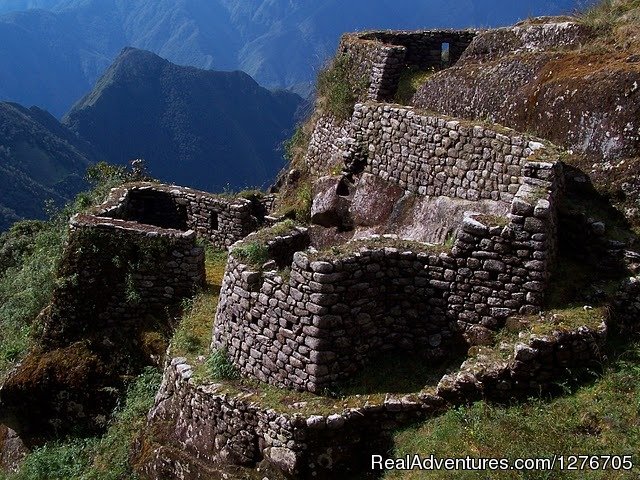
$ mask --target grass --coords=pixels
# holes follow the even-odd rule
[[[533,399],[523,404],[504,407],[481,403],[453,410],[420,426],[407,429],[394,435],[395,449],[391,455],[398,458],[406,454],[433,455],[438,458],[452,457],[457,458],[471,457],[514,458],[548,457],[554,455],[586,454],[633,455],[636,466],[640,449],[640,343],[635,343],[622,352],[595,382],[577,389],[570,395],[552,400],[544,399]],[[614,479],[637,478],[637,465],[634,473],[613,471],[549,472],[540,471],[520,472],[452,472],[447,476],[435,471],[388,472],[384,479],[438,479],[445,478],[468,479],[559,479],[570,478],[593,479]]]
[[[287,219],[270,227],[260,230],[252,235],[232,249],[232,255],[244,261],[248,264],[254,267],[260,267],[269,260],[269,253],[268,242],[279,236],[287,235],[295,229],[295,222],[291,219]]]
[[[435,73],[435,69],[433,68],[426,70],[417,70],[414,68],[407,68],[401,75],[396,93],[394,99],[395,104],[410,105],[413,97],[419,88],[426,82],[429,77]]]
[[[597,36],[596,40],[588,47],[593,48],[606,47],[638,53],[640,49],[637,42],[640,38],[640,0],[602,0],[596,4],[585,9],[577,15],[578,21],[594,30]]]
[[[253,266],[260,266],[269,260],[268,247],[257,240],[246,242],[236,247],[232,250],[232,254],[238,258]]]
[[[193,358],[206,355],[208,351],[223,276],[227,260],[227,252],[218,251],[207,248],[205,252],[206,285],[194,298],[185,302],[182,319],[173,337],[171,344],[171,351],[173,356],[183,356],[189,358]]]
[[[294,219],[298,222],[304,224],[309,224],[311,219],[311,208],[313,200],[312,181],[308,172],[299,179],[295,186],[287,188],[282,192],[277,205],[276,214]]]
[[[214,380],[229,380],[238,379],[240,375],[238,371],[229,359],[227,349],[219,349],[217,350],[213,350],[205,361],[205,366],[208,377]]]
[[[299,177],[295,183],[284,182],[278,197],[275,210],[276,215],[294,218],[299,222],[307,224],[310,222],[312,198],[312,182],[309,170],[304,162],[313,129],[318,116],[316,114],[298,127],[294,135],[285,145],[285,157],[289,162],[289,169],[299,171]]]
[[[353,59],[347,54],[341,54],[336,56],[328,66],[319,73],[317,83],[317,109],[324,114],[331,114],[338,120],[346,120],[351,117],[355,103],[368,88],[368,80],[358,76]]]
[[[19,472],[12,475],[0,475],[1,480],[128,480],[137,478],[129,461],[130,451],[133,443],[146,423],[146,414],[153,404],[155,394],[160,384],[161,375],[155,368],[148,368],[145,372],[136,378],[130,385],[123,403],[115,410],[113,418],[104,436],[84,439],[73,439],[57,443],[50,443],[34,450],[27,455]]]

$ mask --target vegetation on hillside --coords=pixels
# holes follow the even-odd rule
[[[243,72],[220,72],[176,65],[150,52],[127,47],[116,59],[88,95],[78,102],[62,120],[72,131],[95,146],[107,161],[119,164],[124,159],[141,156],[149,161],[149,167],[160,180],[210,191],[220,191],[227,185],[234,189],[258,186],[272,182],[274,174],[282,167],[281,143],[293,130],[296,112],[302,101],[300,96],[284,91],[270,91],[258,85],[253,79]]]
[[[566,395],[555,399],[539,398],[520,404],[501,406],[480,402],[453,410],[420,426],[398,432],[395,437],[395,449],[390,455],[394,457],[417,454],[426,457],[432,454],[437,458],[523,458],[551,458],[555,455],[632,455],[634,465],[638,468],[640,445],[640,343],[635,343],[620,351],[611,353],[613,361],[598,378],[588,385],[576,388],[566,387]],[[449,472],[457,479],[561,479],[568,478],[597,479],[618,479],[637,478],[635,472],[598,469],[560,472],[561,471],[493,472],[487,478],[487,472]],[[387,472],[385,479],[443,479],[441,471]]]
[[[153,404],[154,397],[160,384],[161,375],[157,369],[149,367],[145,372],[132,381],[121,405],[117,407],[104,436],[87,438],[72,438],[58,442],[46,444],[28,454],[19,472],[13,475],[0,473],[0,480],[129,480],[137,478],[130,463],[130,452],[132,445],[144,427],[147,413]]]
[[[13,222],[22,219],[46,219],[45,202],[50,200],[60,208],[87,186],[82,177],[86,169],[95,158],[90,146],[77,138],[48,113],[35,107],[27,109],[16,104],[0,102],[0,193],[0,232],[7,230]]]
[[[356,67],[356,60],[344,53],[336,56],[318,75],[316,97],[316,108],[319,114],[329,114],[340,120],[345,120],[351,117],[356,100],[363,95],[368,87],[368,78],[357,75],[360,73]]]
[[[36,316],[49,302],[56,280],[56,272],[68,230],[68,221],[71,216],[103,201],[109,190],[115,186],[138,177],[124,167],[98,163],[87,170],[87,180],[95,186],[92,190],[78,194],[74,201],[59,210],[52,210],[50,220],[41,222],[25,221],[16,223],[9,231],[0,235],[0,379],[4,376],[9,368],[22,357],[32,343],[32,334],[37,328]]]
[[[578,15],[579,20],[586,25],[595,29],[599,35],[599,45],[603,44],[618,49],[640,51],[639,41],[640,37],[640,0],[602,0],[585,10]]]

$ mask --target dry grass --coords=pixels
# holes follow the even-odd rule
[[[640,0],[604,0],[578,14],[579,21],[595,30],[598,36],[595,45],[606,46],[615,50],[623,50],[632,53],[640,53]]]

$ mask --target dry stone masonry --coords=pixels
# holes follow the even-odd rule
[[[513,172],[522,176],[500,175],[518,187],[513,195],[509,218],[494,218],[470,214],[466,216],[450,252],[429,251],[429,246],[417,244],[397,248],[392,239],[387,245],[366,244],[361,248],[355,243],[352,252],[337,256],[332,253],[293,252],[289,248],[290,274],[284,275],[275,270],[261,271],[245,263],[234,253],[255,240],[252,235],[232,248],[224,279],[216,319],[213,348],[226,348],[234,364],[245,374],[279,386],[319,392],[350,376],[381,351],[400,348],[419,351],[429,358],[441,358],[454,347],[457,332],[476,324],[495,330],[510,315],[517,313],[535,313],[540,309],[556,247],[556,201],[560,191],[561,173],[560,163],[528,162]],[[291,245],[294,238],[303,238],[298,243],[309,243],[307,231],[294,230],[290,234],[267,240],[270,250],[280,243]],[[501,152],[507,149],[501,141]],[[280,258],[280,268],[286,266]]]
[[[564,377],[568,370],[594,365],[604,342],[607,326],[603,322],[590,328],[584,327],[572,332],[558,332],[548,335],[531,335],[508,346],[504,356],[497,360],[494,352],[481,350],[462,365],[459,372],[444,376],[435,388],[428,388],[410,395],[387,395],[376,401],[362,398],[358,404],[348,408],[334,407],[331,412],[299,412],[294,408],[267,408],[247,394],[229,394],[221,384],[198,384],[193,378],[193,369],[184,358],[175,358],[165,370],[162,385],[148,419],[161,442],[145,446],[146,458],[140,473],[147,479],[176,478],[175,469],[178,464],[185,480],[207,479],[208,469],[222,464],[269,467],[294,478],[346,478],[369,469],[371,454],[386,455],[390,447],[388,442],[393,430],[439,414],[454,405],[461,405],[480,398],[504,401],[517,396],[535,395],[557,389],[557,380]]]
[[[200,237],[207,239],[216,248],[224,249],[253,231],[260,225],[267,211],[265,205],[247,199],[213,194],[188,188],[154,183],[139,183],[126,185],[113,190],[106,202],[93,212],[99,216],[109,217],[167,228],[182,230],[193,230]]]
[[[343,36],[338,52],[349,60],[350,76],[368,82],[349,120],[339,121],[327,115],[317,119],[305,160],[313,181],[312,227],[304,228],[281,223],[239,239],[230,247],[210,349],[224,352],[243,376],[286,389],[318,393],[331,392],[387,351],[410,352],[433,364],[466,350],[468,358],[457,371],[413,394],[361,399],[313,412],[292,404],[266,408],[252,385],[199,384],[186,358],[176,358],[166,367],[163,383],[148,419],[158,442],[143,448],[147,457],[140,472],[147,478],[173,477],[178,464],[182,479],[206,478],[206,470],[222,463],[269,467],[295,478],[343,478],[366,467],[362,462],[374,453],[386,454],[392,430],[476,399],[506,400],[553,390],[568,370],[589,367],[599,360],[608,325],[599,311],[588,325],[563,329],[550,327],[544,335],[525,328],[541,310],[558,248],[558,203],[564,190],[561,151],[549,142],[496,125],[460,120],[411,107],[390,104],[402,74],[408,70],[442,69],[456,64],[473,40],[477,54],[483,47],[475,31],[423,31],[415,32],[368,32]],[[437,211],[456,213],[446,224],[455,227],[447,245],[414,241],[425,235],[363,234],[361,227],[390,227],[416,211],[401,206],[412,203],[446,206],[422,210],[428,216]],[[512,40],[525,50],[551,42],[558,34],[545,26],[514,32]],[[506,327],[509,333],[499,345],[492,345],[494,333]],[[583,33],[562,27],[569,41],[577,41]],[[624,295],[633,295],[639,282],[631,282]],[[425,217],[425,228],[431,228],[431,220]]]
[[[346,34],[342,37],[338,52],[348,57],[354,66],[353,74],[355,79],[368,79],[366,94],[360,100],[370,99],[376,101],[383,101],[392,99],[398,87],[401,75],[408,70],[439,70],[455,64],[478,32],[470,30],[430,30],[426,31],[374,31],[357,34]]]

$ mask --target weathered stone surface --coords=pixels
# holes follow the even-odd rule
[[[366,173],[361,176],[356,188],[350,207],[351,216],[355,225],[364,227],[377,225],[383,223],[391,215],[394,205],[404,195],[404,189],[394,184],[385,181],[379,177]]]
[[[352,222],[349,217],[349,202],[345,197],[340,195],[339,192],[341,177],[333,176],[327,176],[319,179],[315,182],[313,188],[313,201],[311,209],[311,218],[313,223],[326,227],[340,227],[348,225]]]
[[[22,441],[17,435],[16,432],[3,425],[0,425],[0,472],[11,473],[17,471],[21,461],[28,452],[27,448]]]

